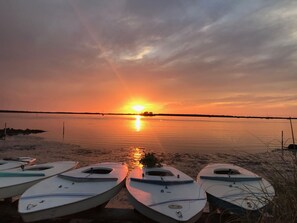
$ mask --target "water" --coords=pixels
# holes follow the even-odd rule
[[[74,115],[19,114],[7,113],[2,113],[0,116],[0,125],[7,123],[7,127],[24,129],[28,128],[33,129],[40,129],[48,131],[39,135],[47,140],[51,140],[74,144],[93,149],[105,149],[110,150],[124,148],[144,148],[158,152],[169,152],[173,153],[180,152],[186,153],[203,152],[228,152],[236,150],[251,152],[265,151],[281,147],[281,131],[284,131],[284,139],[287,145],[292,143],[291,132],[289,120],[243,119],[218,118],[162,117],[116,116]],[[297,130],[296,121],[293,121],[293,127]],[[64,124],[64,138],[63,135],[63,122]]]

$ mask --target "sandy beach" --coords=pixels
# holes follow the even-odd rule
[[[62,160],[72,160],[79,161],[79,166],[84,166],[95,163],[106,161],[115,161],[126,162],[130,170],[137,166],[140,159],[144,152],[152,152],[146,148],[121,148],[112,151],[108,150],[82,148],[80,146],[51,141],[47,141],[40,137],[36,136],[12,136],[0,141],[0,146],[1,158],[8,157],[29,156],[37,158],[37,163],[41,163]],[[171,165],[179,169],[195,179],[198,173],[205,165],[218,162],[231,163],[241,166],[269,179],[269,165],[274,164],[279,170],[288,171],[291,154],[287,151],[281,157],[281,151],[270,151],[252,154],[245,152],[232,151],[229,153],[167,153],[156,153],[157,157],[163,160],[165,164]],[[104,222],[151,222],[151,221],[133,210],[133,206],[129,203],[126,190],[124,187],[121,192],[108,203],[105,208],[98,208],[90,210],[86,212],[63,218],[48,221],[51,222],[67,222],[71,223]],[[21,218],[17,212],[17,198],[13,203],[9,203],[2,201],[0,203],[0,216],[1,222],[22,222]],[[216,213],[210,213],[206,207],[202,218],[197,222],[217,222],[218,218],[224,222],[223,218]],[[230,216],[225,217],[230,220]]]

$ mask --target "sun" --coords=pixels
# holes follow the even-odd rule
[[[142,105],[136,105],[132,106],[132,108],[134,111],[139,113],[144,110],[145,107]]]
[[[134,99],[136,100],[126,101],[126,103],[122,105],[120,112],[125,112],[123,113],[131,114],[140,115],[146,112],[150,112],[152,113],[159,112],[159,111],[161,107],[160,105],[149,102],[143,99]]]

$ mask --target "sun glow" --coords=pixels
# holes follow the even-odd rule
[[[121,108],[120,112],[128,113],[132,114],[139,115],[145,112],[149,112],[158,113],[162,108],[162,106],[145,101],[147,100],[140,99],[136,99],[129,102],[126,102]]]
[[[141,105],[136,105],[132,106],[132,109],[135,111],[139,113],[144,110],[145,107]]]

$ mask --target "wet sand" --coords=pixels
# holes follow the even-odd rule
[[[1,158],[8,157],[29,156],[37,158],[37,163],[41,163],[62,160],[72,160],[79,161],[80,166],[84,166],[95,163],[106,161],[111,161],[126,162],[130,170],[139,164],[139,161],[144,152],[153,152],[148,149],[140,148],[120,148],[116,150],[93,149],[83,148],[79,146],[57,142],[47,141],[40,137],[34,136],[12,136],[0,141],[0,150]],[[207,164],[221,162],[239,165],[269,179],[269,167],[272,163],[280,169],[286,171],[286,163],[290,161],[291,154],[287,151],[282,159],[281,151],[255,153],[251,154],[246,152],[230,151],[230,153],[156,153],[157,158],[163,159],[163,163],[171,165],[184,172],[195,179],[199,171]],[[124,187],[120,193],[109,202],[105,208],[97,208],[78,214],[48,221],[53,223],[60,222],[78,223],[99,222],[153,222],[135,211],[134,212],[133,206],[128,202],[127,191]],[[0,222],[22,222],[21,218],[17,212],[17,198],[12,203],[0,201]],[[203,215],[198,222],[224,222],[224,217],[230,221],[231,216],[225,214],[222,218],[222,215],[213,212],[209,213],[207,206]]]

